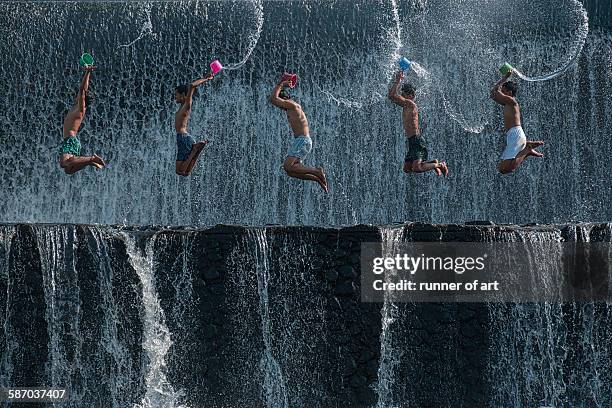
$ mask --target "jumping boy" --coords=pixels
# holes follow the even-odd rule
[[[66,174],[73,174],[89,165],[100,169],[105,166],[105,162],[98,155],[88,156],[81,156],[81,144],[77,136],[78,131],[85,116],[87,106],[91,103],[92,99],[88,94],[89,83],[91,74],[95,67],[93,66],[87,66],[77,95],[75,104],[69,111],[65,117],[63,125],[63,141],[59,151],[59,164]]]
[[[209,73],[203,78],[194,81],[188,85],[180,85],[176,87],[175,96],[175,101],[181,105],[175,116],[175,125],[177,136],[176,174],[182,176],[190,176],[203,148],[210,142],[207,140],[196,142],[194,138],[187,132],[192,105],[194,92],[197,87],[213,79],[213,74]]]
[[[508,80],[512,74],[512,69],[505,76],[496,83],[491,91],[491,98],[499,104],[504,106],[503,112],[505,131],[506,129],[506,148],[501,156],[501,160],[498,165],[498,169],[501,174],[507,174],[515,171],[528,156],[532,156],[542,158],[543,154],[535,150],[538,147],[544,145],[544,141],[527,141],[521,122],[520,108],[516,98],[518,87],[516,83]]]
[[[399,71],[391,83],[388,94],[389,99],[394,103],[402,107],[402,118],[406,141],[406,155],[404,161],[403,171],[406,173],[422,173],[430,171],[434,171],[439,176],[443,175],[448,176],[448,168],[445,162],[438,162],[438,160],[432,160],[428,161],[428,151],[426,142],[420,133],[419,122],[419,112],[418,107],[414,101],[415,97],[415,90],[414,86],[408,83],[403,84],[401,88],[401,95],[399,92],[399,87],[404,75],[403,71]]]
[[[302,163],[305,158],[312,149],[313,143],[309,135],[309,128],[306,116],[300,104],[292,100],[288,92],[284,89],[290,82],[290,80],[281,80],[273,89],[269,99],[270,103],[286,112],[289,124],[294,134],[294,141],[283,164],[283,168],[290,177],[317,182],[323,189],[326,193],[328,190],[327,180],[322,168],[307,167]]]

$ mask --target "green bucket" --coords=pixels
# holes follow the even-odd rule
[[[83,53],[85,54],[82,54],[79,60],[79,64],[83,67],[90,66],[94,64],[94,59],[92,55],[88,53]]]
[[[503,74],[501,75],[506,75],[514,68],[508,63],[506,63],[501,66],[500,71]]]

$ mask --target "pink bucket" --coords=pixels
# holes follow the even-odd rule
[[[213,75],[215,75],[223,69],[223,68],[219,60],[214,60],[214,61],[210,63],[210,67],[213,73]]]
[[[282,81],[290,80],[289,86],[290,88],[294,88],[296,86],[298,78],[296,74],[286,73],[284,73],[282,79]]]

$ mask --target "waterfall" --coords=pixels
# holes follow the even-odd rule
[[[384,302],[381,311],[381,327],[380,342],[381,354],[378,372],[378,380],[375,388],[378,395],[378,400],[375,408],[394,408],[399,406],[394,399],[393,390],[395,380],[394,369],[399,364],[401,357],[401,350],[394,348],[393,333],[393,327],[396,323],[400,313],[397,304],[393,301],[394,292],[386,291],[384,297]],[[382,256],[388,257],[392,257],[399,253],[404,233],[403,228],[395,227],[397,228],[390,227],[381,229],[382,239]],[[393,280],[387,275],[398,272],[394,270],[392,271],[387,271],[385,277],[386,283]],[[408,405],[400,405],[403,407]]]
[[[119,333],[122,321],[114,298],[113,283],[113,270],[105,238],[96,227],[84,231],[88,239],[83,239],[74,227],[54,226],[42,226],[34,228],[42,273],[42,284],[46,308],[41,305],[37,306],[46,311],[45,317],[49,339],[48,347],[49,359],[46,366],[45,376],[49,386],[68,389],[69,402],[60,402],[55,405],[77,407],[86,404],[97,404],[118,408],[128,406],[139,385],[138,373],[133,370],[134,363],[130,345]],[[91,276],[78,254],[78,247],[86,243],[96,267]],[[81,279],[83,273],[87,278]]]
[[[0,345],[2,351],[0,354],[1,358],[0,363],[0,386],[5,387],[12,384],[11,377],[14,368],[12,364],[12,355],[19,346],[14,340],[12,333],[12,329],[10,319],[11,288],[10,271],[10,267],[9,263],[10,259],[11,242],[15,233],[14,228],[10,226],[0,226],[0,288],[5,289],[5,303],[2,307],[2,334]]]
[[[383,256],[399,253],[403,244],[414,242],[444,242],[523,243],[535,249],[525,262],[541,265],[532,281],[547,285],[556,279],[556,255],[536,250],[568,242],[608,245],[612,239],[612,224],[586,224],[543,226],[435,226],[416,223],[383,227],[363,226],[343,228],[222,226],[209,229],[151,227],[117,231],[117,227],[60,225],[0,225],[0,384],[25,386],[34,383],[69,389],[69,400],[54,405],[72,407],[255,407],[298,408],[361,407],[394,408],[418,407],[433,403],[442,406],[468,406],[609,408],[611,402],[612,364],[610,338],[612,303],[401,303],[389,292],[382,303],[361,302],[359,288],[361,244],[380,242]]]
[[[120,334],[121,327],[120,308],[115,300],[113,288],[115,276],[114,270],[111,264],[112,258],[106,241],[107,237],[97,228],[93,227],[89,229],[88,242],[89,247],[94,257],[94,261],[99,267],[98,279],[101,298],[100,307],[102,311],[101,324],[102,328],[101,341],[106,358],[110,360],[108,364],[109,369],[105,379],[100,381],[108,383],[109,395],[106,399],[108,406],[120,408],[129,405],[133,390],[131,388],[139,381],[133,381],[133,377],[138,377],[140,373],[132,370],[134,363],[129,346]]]
[[[604,172],[596,170],[606,165],[612,109],[607,101],[612,85],[608,72],[611,60],[609,28],[593,26],[575,63],[552,81],[532,83],[521,81],[520,99],[527,136],[547,141],[545,160],[529,159],[515,176],[500,177],[495,168],[504,143],[500,111],[487,95],[502,62],[509,61],[528,75],[553,72],[577,49],[579,15],[575,11],[575,0],[518,0],[511,8],[500,0],[347,2],[275,2],[271,1],[223,2],[201,1],[175,2],[0,2],[0,52],[7,57],[0,67],[0,126],[3,143],[0,159],[23,170],[0,167],[0,189],[7,199],[0,201],[3,221],[18,222],[191,225],[240,224],[339,225],[417,220],[438,223],[459,223],[474,219],[490,219],[500,223],[608,221],[605,199],[611,191]],[[406,80],[416,81],[423,131],[430,143],[430,156],[448,161],[452,176],[444,180],[429,175],[404,175],[401,170],[405,149],[399,110],[384,98],[393,66],[390,56],[398,52],[417,62],[437,80],[428,85],[411,73]],[[265,99],[284,70],[296,71],[301,77],[294,94],[307,113],[315,148],[306,163],[323,165],[330,176],[330,194],[324,195],[314,186],[288,178],[280,168],[292,138],[285,116]],[[87,170],[68,178],[58,166],[56,154],[61,138],[62,117],[73,101],[81,78],[76,61],[85,49],[92,52],[100,69],[93,75],[91,88],[97,95],[79,134],[85,154],[99,153],[110,165],[103,171]],[[240,69],[228,70],[200,89],[191,117],[190,132],[213,141],[188,180],[175,176],[174,87],[201,75],[214,57],[230,63],[246,58]],[[142,34],[144,20],[155,35],[146,34],[129,47],[116,48],[134,41]],[[352,106],[334,103],[333,98],[364,103]],[[242,211],[244,203],[251,203],[249,211]],[[561,110],[560,101],[572,101]],[[52,200],[44,192],[55,191]]]
[[[142,285],[142,294],[144,306],[144,316],[143,320],[144,330],[142,347],[148,359],[145,376],[146,392],[140,404],[135,405],[144,408],[187,408],[180,402],[184,396],[183,392],[174,390],[166,375],[166,356],[173,343],[170,333],[165,322],[165,314],[161,307],[156,288],[156,282],[154,272],[154,253],[155,237],[150,238],[146,243],[144,252],[137,247],[136,238],[128,234],[123,235],[126,244],[126,248],[130,263],[136,272]]]
[[[75,247],[76,233],[75,228],[65,228],[58,226],[36,228],[37,240],[41,265],[43,273],[43,286],[45,293],[47,329],[49,334],[49,342],[48,346],[50,358],[47,369],[47,376],[51,387],[60,388],[68,387],[71,400],[77,406],[82,403],[87,387],[75,387],[76,383],[87,383],[91,378],[92,372],[87,373],[88,366],[83,362],[83,337],[81,327],[81,318],[82,314],[79,279],[74,251]]]
[[[603,385],[612,379],[612,373],[606,363],[611,351],[605,334],[612,323],[609,303],[580,302],[566,304],[544,302],[540,303],[489,304],[491,327],[491,358],[488,369],[490,378],[496,378],[491,384],[493,404],[512,407],[533,406],[555,407],[564,406],[605,407],[610,401]],[[545,233],[533,234],[525,233],[511,234],[504,239],[511,241],[524,242],[537,242],[561,242],[563,238],[558,229]],[[548,255],[529,260],[537,263],[542,279],[553,275],[559,266],[549,260],[557,257]],[[570,241],[590,242],[590,225],[568,227]],[[568,368],[578,364],[582,367],[581,375],[568,374]],[[491,236],[487,238],[498,241],[500,237]]]
[[[272,341],[269,302],[268,286],[270,277],[269,257],[269,251],[265,229],[254,229],[250,231],[250,239],[254,241],[254,245],[256,261],[257,283],[259,298],[259,307],[261,318],[262,333],[264,346],[263,355],[260,361],[260,368],[264,376],[263,387],[264,399],[266,403],[266,407],[273,408],[288,408],[289,406],[285,382],[281,367],[275,358],[272,351]]]

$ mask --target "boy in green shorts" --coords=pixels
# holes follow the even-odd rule
[[[65,117],[63,127],[63,135],[64,139],[59,151],[59,162],[66,174],[73,174],[89,165],[100,169],[105,166],[105,162],[98,155],[88,156],[81,156],[81,144],[76,135],[84,118],[87,106],[91,100],[87,95],[91,73],[96,68],[92,66],[87,66],[78,92],[75,105],[70,110]]]

